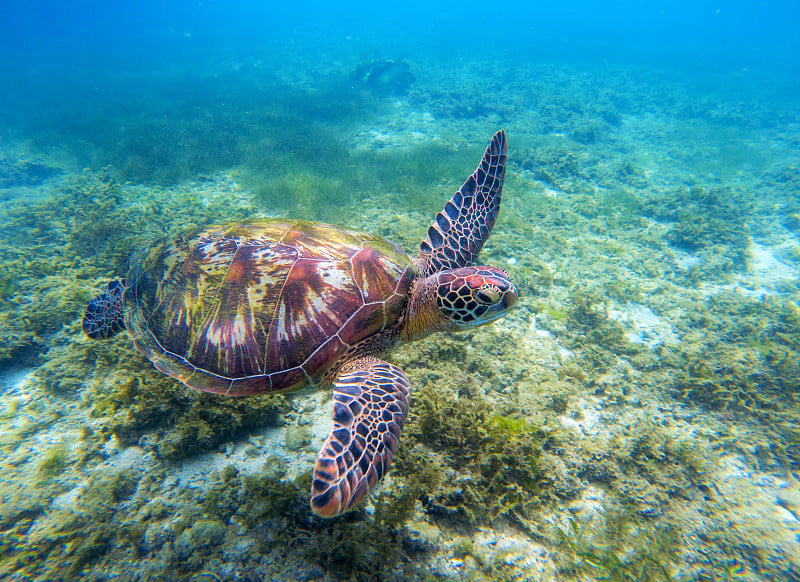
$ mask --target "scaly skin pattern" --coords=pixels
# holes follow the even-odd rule
[[[405,375],[398,367],[374,357],[368,356],[346,362],[335,381],[333,388],[333,428],[322,447],[314,470],[310,502],[313,512],[323,517],[333,517],[353,508],[387,472],[398,444],[401,431],[408,411],[410,386]]]
[[[408,305],[402,317],[398,340],[416,340],[438,331],[467,329],[489,323],[506,314],[518,300],[518,291],[505,272],[497,268],[472,265],[492,228],[498,213],[504,175],[506,151],[505,133],[501,131],[494,136],[478,168],[435,218],[415,262],[419,274],[410,291]],[[403,372],[394,366],[373,356],[357,357],[358,352],[368,353],[366,349],[356,348],[352,362],[348,357],[334,380],[333,429],[321,450],[313,473],[311,510],[323,517],[333,517],[355,507],[384,475],[391,463],[408,410],[409,384]]]
[[[518,290],[502,269],[483,266],[470,266],[436,273],[426,278],[415,281],[404,325],[400,331],[400,340],[416,340],[438,331],[456,331],[487,324],[503,316],[518,300]]]
[[[426,277],[433,273],[474,264],[494,225],[499,212],[505,175],[507,142],[505,132],[501,130],[494,135],[478,167],[440,212],[436,214],[425,239],[420,245],[419,256],[415,261],[420,277]]]
[[[124,305],[123,301],[124,285],[121,281],[112,281],[107,284],[105,291],[90,302],[85,312],[82,323],[83,332],[93,339],[106,339],[124,330]]]
[[[264,220],[204,229],[173,239],[140,260],[129,276],[130,288],[125,291],[126,309],[125,325],[138,347],[159,370],[195,388],[210,392],[239,395],[291,390],[305,384],[316,385],[327,369],[356,344],[397,325],[415,272],[409,258],[399,247],[377,236],[331,226],[299,221]]]

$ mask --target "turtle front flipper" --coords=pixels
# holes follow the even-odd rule
[[[334,517],[352,508],[369,492],[388,470],[393,457],[408,410],[409,384],[405,374],[397,367],[375,357],[367,356],[347,363],[335,378],[333,393],[334,405],[332,430],[320,451],[313,474],[311,504],[312,511],[322,517]]]
[[[494,225],[499,211],[505,174],[507,144],[505,132],[501,129],[493,137],[478,167],[447,203],[441,212],[437,213],[424,241],[420,245],[420,252],[416,262],[420,277],[426,277],[436,272],[473,265]]]
[[[111,281],[102,294],[90,301],[85,311],[82,323],[82,329],[91,339],[108,339],[125,329],[123,295],[124,287],[121,281]]]

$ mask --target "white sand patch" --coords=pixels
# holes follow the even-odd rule
[[[752,241],[748,248],[747,272],[735,278],[735,282],[727,284],[705,284],[701,286],[700,291],[705,296],[711,296],[728,291],[735,291],[752,298],[760,299],[781,294],[781,287],[787,283],[800,280],[800,270],[797,266],[781,260],[781,256],[788,253],[788,249],[793,246],[798,246],[797,240],[791,237],[776,245],[763,245]]]
[[[680,269],[687,271],[700,264],[702,259],[699,257],[677,249],[672,249],[675,256],[675,262]]]
[[[566,507],[572,515],[580,521],[584,523],[588,523],[592,521],[595,516],[604,512],[603,501],[606,495],[604,490],[595,485],[588,485],[581,493],[580,497],[570,502]],[[570,532],[566,531],[564,533],[568,534]]]
[[[753,289],[764,288],[768,289],[773,288],[778,283],[785,281],[792,281],[800,278],[800,269],[779,259],[781,245],[773,247],[752,242],[748,249],[748,259],[747,264],[748,276],[747,281]]]
[[[586,436],[595,436],[599,434],[601,430],[601,405],[598,399],[594,398],[578,398],[575,402],[574,406],[567,414],[559,416],[558,418],[562,425],[566,428],[572,429]]]
[[[477,563],[492,564],[493,571],[500,571],[508,574],[503,578],[520,582],[553,582],[558,579],[556,567],[550,550],[517,532],[507,529],[479,528],[471,538],[474,554],[463,557],[451,557],[435,565],[434,569],[436,573],[449,579],[480,580],[488,579],[479,573],[482,568]],[[513,571],[513,576],[507,573]]]
[[[10,370],[0,375],[0,444],[7,444],[16,443],[19,433],[40,423],[41,412],[30,407],[37,394],[36,390],[32,381],[35,368],[19,368]],[[24,443],[20,443],[18,448],[28,448],[33,455],[34,453],[30,446],[26,447]]]
[[[474,539],[474,546],[478,555],[483,559],[484,563],[490,563],[514,568],[517,575],[512,579],[522,581],[532,581],[555,580],[556,568],[549,550],[519,533],[510,530],[502,531],[481,528],[476,533]]]
[[[5,398],[22,398],[28,400],[32,397],[32,386],[30,380],[36,368],[15,368],[6,371],[0,374],[0,397]]]
[[[738,512],[733,514],[737,520],[742,520],[745,527],[752,531],[757,531],[775,548],[782,548],[787,560],[800,567],[800,485],[797,481],[789,481],[764,473],[753,468],[739,455],[732,454],[722,457],[713,477],[719,492],[731,505],[739,508]]]
[[[659,345],[676,345],[680,341],[672,326],[648,307],[644,305],[634,303],[630,303],[622,309],[609,309],[609,318],[621,322],[626,330],[626,337],[631,342],[645,345],[652,349]]]

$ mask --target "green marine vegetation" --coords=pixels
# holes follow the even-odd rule
[[[550,186],[569,191],[575,181],[586,177],[583,171],[581,157],[565,145],[560,147],[554,144],[547,148],[527,151],[522,152],[522,168],[533,173],[536,179]]]
[[[9,221],[3,225],[7,235],[0,244],[0,260],[2,264],[0,318],[3,324],[0,333],[0,362],[13,357],[29,356],[44,345],[46,338],[74,320],[79,311],[78,306],[88,294],[87,279],[100,273],[94,262],[105,260],[112,264],[120,258],[118,245],[110,239],[124,243],[119,236],[125,224],[131,224],[130,218],[123,215],[119,207],[120,187],[108,176],[91,176],[87,174],[63,187],[55,197],[28,204],[18,203],[8,208]]]
[[[409,481],[411,489],[415,489],[414,481],[423,481],[427,486],[436,485],[422,496],[429,514],[437,515],[451,522],[475,525],[481,521],[503,517],[521,523],[538,500],[541,471],[538,464],[544,435],[524,418],[500,415],[468,380],[452,388],[431,383],[414,392],[414,405],[408,429],[413,439],[426,447],[410,446],[401,451],[397,471]]]
[[[65,468],[69,460],[69,451],[64,443],[58,443],[51,446],[41,457],[38,461],[37,468],[37,476],[41,479],[48,479],[58,474],[61,470]]]
[[[619,356],[634,356],[642,352],[643,348],[632,344],[627,339],[622,325],[608,317],[608,300],[600,290],[587,288],[579,285],[570,290],[569,296],[571,304],[567,321],[567,325],[571,332],[571,348],[578,350],[581,356],[592,368],[602,372],[613,366]]]
[[[326,81],[312,84],[285,82],[279,72],[265,69],[259,72],[235,70],[215,71],[211,83],[208,70],[202,67],[196,70],[182,70],[178,86],[174,80],[152,78],[145,84],[134,78],[126,80],[117,77],[96,95],[80,90],[59,93],[61,107],[50,107],[44,96],[49,93],[44,85],[41,90],[42,103],[32,90],[25,107],[15,108],[20,117],[14,127],[24,127],[23,136],[50,149],[63,151],[89,164],[94,171],[113,166],[117,180],[149,185],[171,186],[236,167],[273,136],[302,135],[315,126],[327,126],[335,133],[340,133],[355,122],[366,123],[373,113],[380,112],[380,100],[354,85],[346,72],[342,71],[332,79],[329,74],[320,75]],[[281,144],[273,143],[276,152]]]
[[[569,518],[567,528],[558,530],[560,535],[558,560],[560,569],[563,573],[572,576],[581,574],[599,580],[614,582],[670,582],[674,579],[670,572],[670,563],[676,561],[681,545],[680,535],[672,528],[660,528],[632,515],[623,507],[617,507],[605,515],[601,523],[582,524],[574,518]]]
[[[675,223],[666,236],[667,241],[679,248],[692,252],[705,252],[706,262],[723,272],[744,269],[749,241],[749,233],[746,222],[754,203],[745,193],[731,188],[706,188],[694,186],[690,188],[654,195],[644,203],[643,211],[645,215]],[[713,277],[715,272],[708,272]]]
[[[797,425],[800,412],[800,310],[793,300],[775,296],[756,301],[736,293],[726,293],[710,299],[707,305],[689,315],[699,332],[691,336],[697,340],[682,351],[682,370],[678,375],[676,389],[680,396],[707,407],[744,415],[763,424],[768,449],[785,461],[797,465],[800,461]]]
[[[391,524],[356,511],[334,522],[311,517],[307,509],[310,472],[293,481],[283,479],[280,465],[268,462],[260,473],[243,476],[233,465],[211,475],[209,489],[179,488],[164,495],[162,470],[133,470],[95,476],[80,490],[81,504],[75,509],[53,509],[45,516],[41,507],[10,513],[4,505],[0,520],[4,533],[0,539],[0,577],[14,573],[34,579],[59,580],[74,579],[97,580],[109,575],[124,576],[130,567],[147,569],[174,580],[220,579],[230,562],[244,565],[268,578],[295,579],[298,571],[323,571],[357,581],[413,579],[428,580],[425,569],[408,558],[425,551]],[[29,533],[35,519],[39,527]]]
[[[21,515],[16,513],[14,526],[4,530],[0,548],[0,575],[14,572],[35,578],[54,580],[78,578],[84,567],[100,558],[114,546],[136,547],[142,536],[141,526],[137,526],[130,517],[125,517],[126,510],[120,503],[130,498],[137,489],[137,483],[130,474],[124,472],[111,476],[94,477],[83,491],[81,509],[76,512],[66,509],[53,510],[48,517],[46,526],[32,534],[27,533],[35,518],[40,517],[42,510],[32,510]]]
[[[162,459],[175,460],[215,449],[221,444],[239,438],[255,429],[280,424],[282,415],[291,410],[291,403],[282,395],[269,395],[240,400],[190,391],[155,371],[128,342],[121,339],[104,346],[92,342],[78,341],[56,354],[49,354],[46,364],[37,372],[45,389],[69,395],[74,392],[77,381],[85,384],[89,415],[98,421],[96,440],[114,435],[120,446],[139,444],[154,451]]]
[[[47,180],[62,173],[61,169],[52,166],[40,159],[33,159],[19,158],[16,156],[10,156],[6,154],[0,154],[0,188],[4,189],[12,187],[40,185]]]
[[[202,501],[203,516],[218,523],[232,523],[244,528],[245,535],[252,540],[259,553],[269,557],[280,548],[291,548],[297,559],[317,564],[333,575],[355,580],[396,579],[399,573],[407,579],[428,579],[424,568],[407,559],[425,548],[414,548],[395,522],[385,520],[381,514],[387,504],[378,500],[374,520],[361,512],[348,513],[333,522],[311,517],[307,510],[310,473],[306,473],[293,481],[282,479],[283,471],[280,463],[268,463],[260,473],[246,477],[231,465],[215,475],[214,483]],[[203,560],[195,559],[176,566],[184,575],[196,571],[202,566]],[[186,524],[192,524],[192,519],[187,515]]]
[[[254,194],[255,200],[272,210],[280,210],[284,215],[334,223],[353,224],[350,210],[365,193],[383,198],[378,206],[420,213],[419,229],[427,222],[427,210],[436,211],[443,197],[451,195],[450,188],[441,178],[452,173],[455,167],[469,167],[476,155],[472,147],[459,150],[438,143],[406,144],[400,148],[372,149],[353,149],[338,135],[329,129],[311,127],[308,134],[300,136],[295,132],[278,147],[272,142],[253,147],[249,157],[235,173]],[[410,237],[408,249],[416,246],[417,241]],[[383,235],[397,236],[392,232],[379,232]]]

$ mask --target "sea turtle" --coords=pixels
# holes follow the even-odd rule
[[[499,210],[506,163],[506,136],[502,130],[494,135],[477,169],[436,216],[414,260],[397,245],[374,235],[340,227],[297,220],[270,219],[199,228],[135,254],[125,281],[110,281],[103,293],[87,305],[82,328],[90,338],[103,339],[127,329],[138,349],[162,372],[198,390],[236,396],[298,390],[304,386],[333,388],[333,427],[319,453],[313,473],[311,507],[318,516],[333,517],[353,508],[389,469],[408,410],[410,384],[401,369],[379,358],[379,354],[399,341],[419,339],[434,332],[469,329],[500,319],[518,300],[518,290],[502,269],[473,265],[491,230]]]

